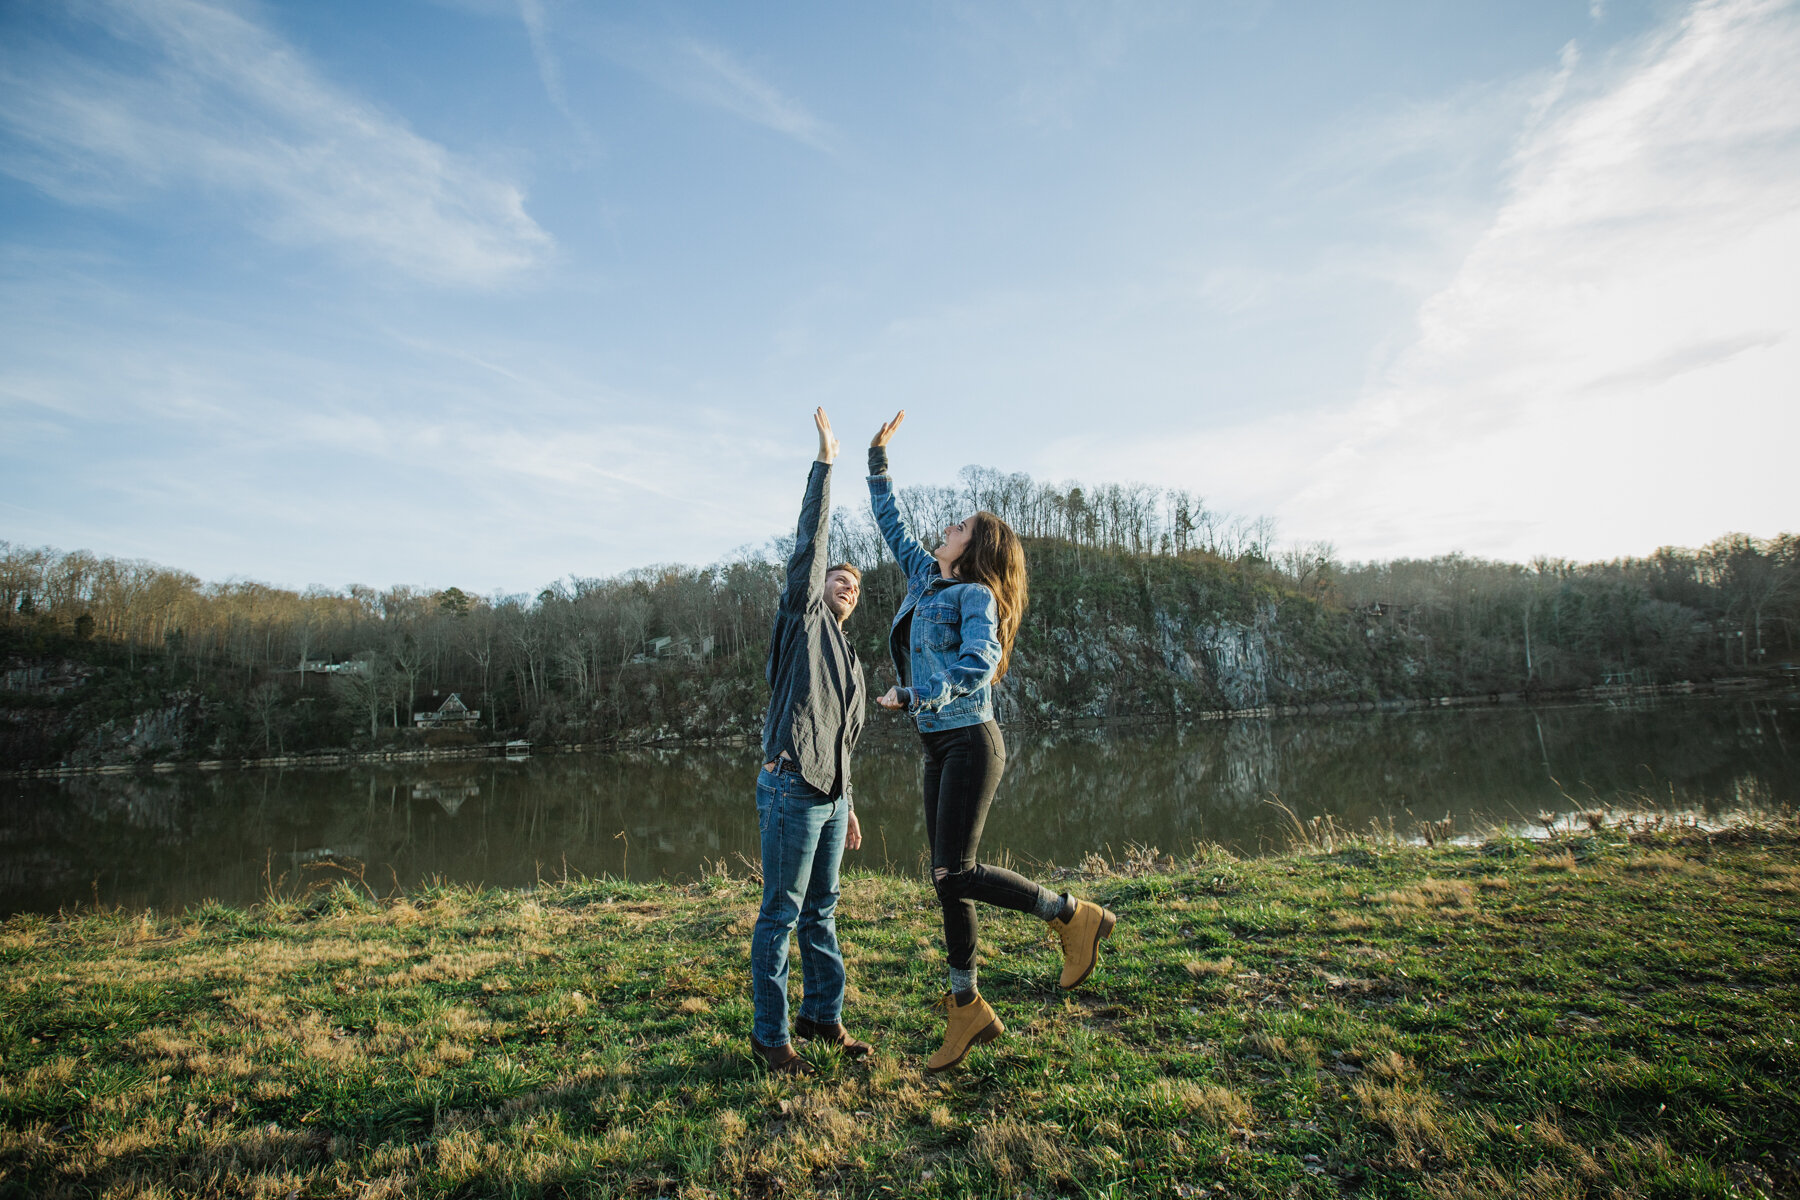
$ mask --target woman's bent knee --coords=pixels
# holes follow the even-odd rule
[[[963,899],[973,873],[969,871],[950,872],[947,868],[935,868],[933,872],[934,889],[941,901],[951,901]]]

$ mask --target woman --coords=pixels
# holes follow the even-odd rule
[[[978,991],[976,971],[977,901],[1039,916],[1060,934],[1064,960],[1060,986],[1071,989],[1085,979],[1096,963],[1098,941],[1112,932],[1115,915],[1093,903],[1058,894],[1008,870],[976,862],[980,836],[1004,766],[1005,746],[993,716],[992,685],[1006,674],[1014,641],[1027,600],[1026,568],[1020,540],[1004,521],[985,510],[946,528],[942,545],[930,552],[913,536],[898,513],[887,468],[886,445],[904,418],[903,410],[877,432],[869,452],[869,484],[876,523],[907,577],[907,593],[890,629],[889,646],[900,682],[877,701],[884,709],[906,709],[914,719],[924,747],[924,810],[931,847],[934,885],[943,909],[951,988],[942,1001],[948,1016],[945,1042],[926,1064],[935,1072],[958,1064],[972,1045],[989,1042],[1004,1032],[1002,1023]]]

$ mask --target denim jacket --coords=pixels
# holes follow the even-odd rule
[[[933,732],[980,724],[993,718],[992,685],[1003,652],[997,636],[997,606],[992,592],[982,584],[944,579],[935,558],[910,531],[897,509],[884,447],[871,447],[869,485],[876,524],[907,577],[907,592],[890,628],[889,647],[901,685],[910,689],[912,698],[907,708],[921,732]]]

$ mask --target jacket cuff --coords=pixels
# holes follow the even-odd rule
[[[885,446],[870,446],[868,452],[868,472],[870,476],[883,475],[888,472],[888,458]]]

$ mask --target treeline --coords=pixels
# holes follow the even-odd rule
[[[1727,535],[1702,548],[1603,563],[1499,563],[1459,556],[1346,565],[1324,544],[1276,550],[1272,523],[1220,515],[1191,493],[1128,485],[1060,487],[972,466],[954,487],[901,488],[900,508],[925,538],[978,507],[1001,513],[1027,538],[1035,596],[1006,693],[1014,719],[1242,707],[1258,702],[1365,699],[1702,678],[1791,657],[1800,616],[1800,538]],[[169,753],[143,745],[146,711],[182,696],[182,752],[206,755],[292,751],[389,739],[453,690],[480,712],[482,733],[588,740],[757,733],[764,701],[762,667],[786,546],[782,541],[709,567],[649,567],[608,578],[569,577],[532,594],[476,596],[457,588],[282,589],[251,582],[214,583],[154,564],[0,543],[0,638],[5,750],[18,761]],[[864,599],[849,632],[878,679],[885,668],[884,629],[904,585],[861,503],[859,479],[836,495],[832,553],[865,567]]]
[[[1091,488],[1039,482],[1022,473],[1009,474],[973,465],[959,472],[959,486],[910,486],[896,490],[896,503],[912,528],[925,538],[978,509],[1001,515],[1024,539],[1061,542],[1077,547],[1176,557],[1192,551],[1227,560],[1246,558],[1267,562],[1274,553],[1275,523],[1267,518],[1250,519],[1210,509],[1199,494],[1179,489],[1161,489],[1139,484],[1106,484]],[[833,541],[858,565],[879,562],[886,555],[863,501],[846,507],[840,496],[834,515]]]
[[[1542,557],[1525,566],[1454,555],[1339,567],[1327,561],[1317,564],[1317,587],[1351,612],[1376,610],[1431,637],[1445,652],[1462,655],[1459,673],[1474,683],[1577,687],[1624,675],[1629,682],[1671,682],[1680,678],[1761,666],[1795,655],[1800,631],[1800,537],[1785,533],[1767,540],[1729,533],[1696,550],[1666,547],[1649,556],[1586,564]]]

